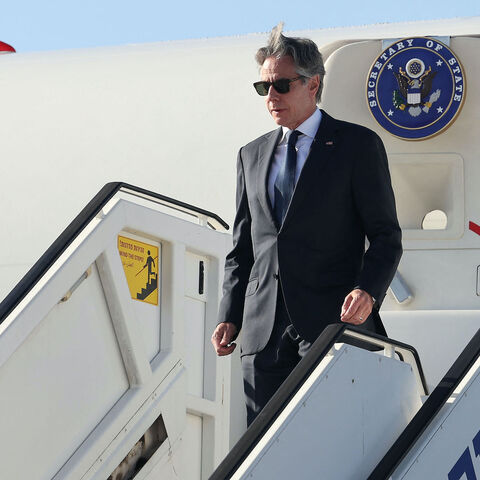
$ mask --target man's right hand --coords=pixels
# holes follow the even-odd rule
[[[228,355],[232,353],[236,347],[236,344],[232,342],[233,339],[237,333],[237,327],[233,323],[227,322],[222,323],[218,324],[211,337],[211,341],[218,356],[223,356]]]

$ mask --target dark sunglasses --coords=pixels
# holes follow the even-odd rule
[[[290,90],[290,83],[302,78],[306,78],[303,76],[298,76],[291,79],[284,78],[276,80],[272,82],[266,81],[259,81],[254,83],[253,85],[258,94],[262,96],[266,96],[271,86],[273,86],[276,91],[280,94],[287,94]]]

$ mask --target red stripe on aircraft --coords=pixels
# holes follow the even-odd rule
[[[469,229],[475,233],[479,235],[480,235],[480,225],[478,225],[475,223],[471,221],[469,223]]]
[[[0,41],[0,54],[5,53],[15,53],[15,49],[10,45],[4,42]]]

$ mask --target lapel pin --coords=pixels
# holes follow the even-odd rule
[[[328,146],[333,146],[334,144],[334,142],[330,140],[331,141],[326,141],[325,145]]]

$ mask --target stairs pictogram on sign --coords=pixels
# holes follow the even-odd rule
[[[118,248],[132,300],[137,300],[155,305],[158,305],[158,297],[159,247],[154,245],[148,244],[135,239],[118,235]]]

